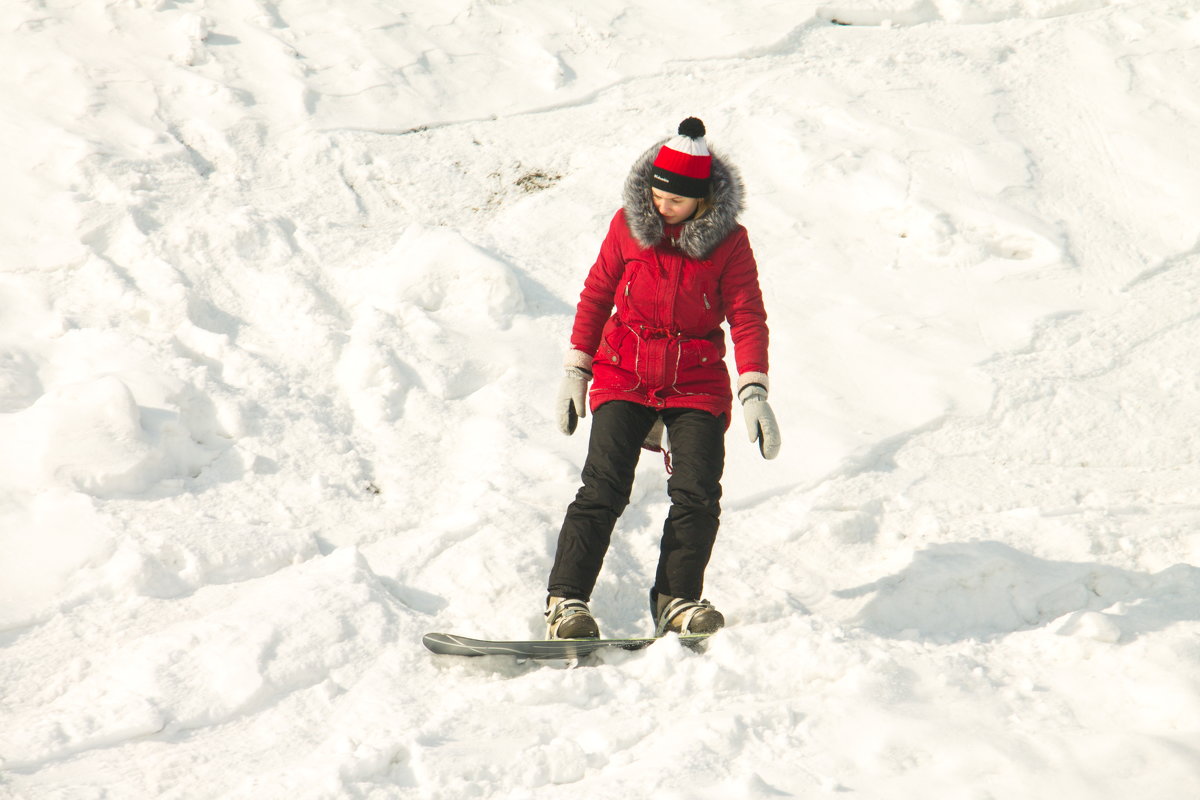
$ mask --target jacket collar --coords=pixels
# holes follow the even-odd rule
[[[708,256],[737,226],[737,217],[743,209],[744,187],[738,170],[713,151],[711,176],[713,206],[702,217],[681,222],[677,246],[688,257],[701,260]],[[623,196],[626,222],[637,243],[648,248],[660,243],[664,237],[664,222],[653,206],[650,181],[653,161],[661,146],[661,142],[649,149],[636,161],[625,181]]]

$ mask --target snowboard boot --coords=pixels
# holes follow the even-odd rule
[[[722,628],[725,623],[723,615],[706,600],[697,601],[661,595],[653,587],[650,592],[650,604],[652,616],[655,621],[655,637],[660,637],[669,632],[685,635],[690,634],[711,634]]]
[[[547,600],[547,609],[545,613],[547,624],[547,639],[595,639],[600,637],[598,626],[585,601],[551,596]]]

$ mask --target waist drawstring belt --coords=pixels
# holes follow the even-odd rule
[[[639,335],[644,338],[654,339],[659,338],[678,338],[682,336],[682,332],[677,329],[639,325],[634,328]]]

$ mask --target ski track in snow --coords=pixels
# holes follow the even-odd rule
[[[1199,15],[1188,0],[866,0],[843,3],[634,3],[153,0],[17,1],[0,13],[0,360],[0,796],[19,798],[749,798],[826,796],[961,798],[1191,798],[1200,779],[1200,456],[1197,292],[1200,288]],[[558,435],[549,409],[577,295],[634,158],[690,113],[706,119],[712,144],[740,166],[750,190],[745,219],[760,265],[772,332],[772,399],[785,439],[780,459],[763,463],[732,421],[721,533],[707,591],[732,622],[701,655],[663,644],[638,653],[605,652],[581,666],[431,657],[418,643],[426,630],[513,639],[540,635],[544,579],[587,440]],[[661,461],[645,458],[592,603],[608,636],[645,635],[647,587],[667,498]]]

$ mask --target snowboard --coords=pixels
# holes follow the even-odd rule
[[[616,648],[626,650],[641,650],[660,640],[655,638],[527,640],[523,641],[503,641],[483,640],[445,633],[426,633],[422,640],[425,647],[434,653],[441,655],[468,656],[481,656],[500,655],[533,660],[577,659],[607,648]],[[692,634],[681,636],[670,636],[689,648],[696,649],[712,634]]]

